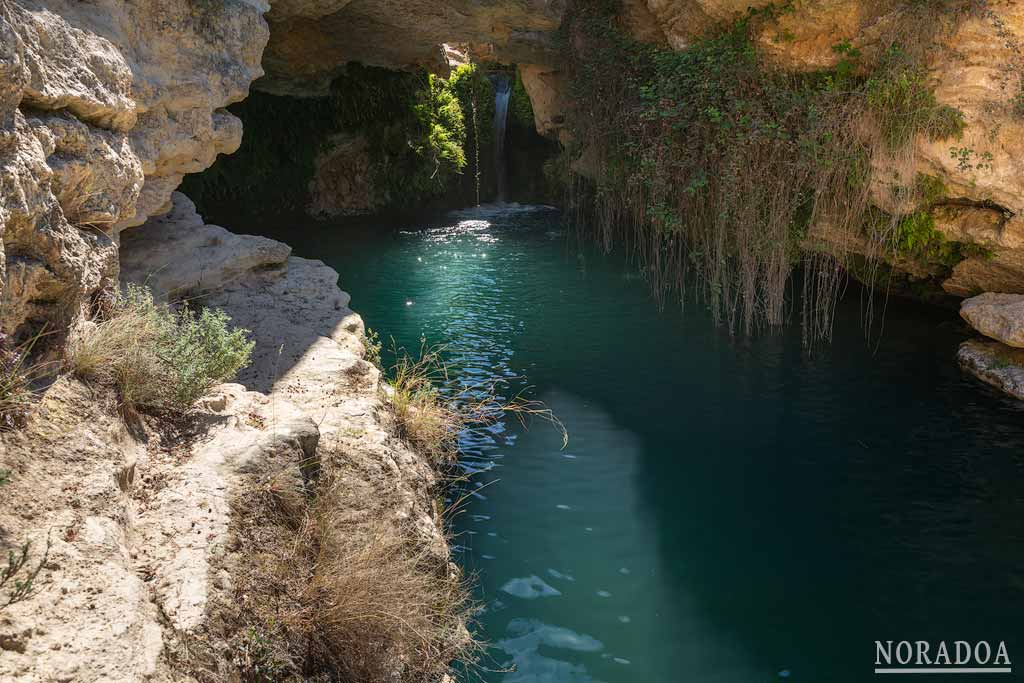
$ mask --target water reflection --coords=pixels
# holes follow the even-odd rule
[[[323,258],[336,268],[367,323],[412,349],[425,339],[447,344],[456,393],[493,378],[512,393],[527,380],[564,421],[572,436],[568,448],[543,425],[526,432],[513,422],[466,435],[463,468],[474,475],[470,496],[455,521],[458,561],[479,574],[482,634],[495,644],[490,653],[490,681],[720,682],[869,680],[874,638],[1006,639],[1011,652],[1024,652],[1019,619],[1024,607],[1024,417],[1021,406],[962,376],[951,359],[962,332],[947,314],[889,301],[884,342],[876,349],[864,340],[858,296],[848,297],[839,311],[834,343],[809,359],[802,351],[797,327],[748,341],[727,339],[696,305],[684,316],[656,311],[634,269],[594,252],[570,252],[550,210],[493,205],[397,232],[347,233],[344,241],[314,236],[296,252]]]

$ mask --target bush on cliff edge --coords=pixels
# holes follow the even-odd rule
[[[68,359],[72,372],[80,378],[116,388],[124,405],[129,408],[168,413],[184,413],[213,386],[230,379],[248,363],[254,344],[247,339],[246,330],[231,327],[229,317],[221,310],[203,309],[197,313],[186,305],[177,310],[156,302],[147,287],[129,285],[126,291],[117,296],[106,315],[69,346]]]

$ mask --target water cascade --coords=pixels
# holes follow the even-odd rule
[[[490,77],[495,93],[494,135],[495,135],[494,157],[497,191],[496,201],[500,203],[506,201],[507,191],[507,174],[505,150],[505,144],[508,116],[508,108],[511,92],[511,84],[508,74],[502,73],[494,73]]]

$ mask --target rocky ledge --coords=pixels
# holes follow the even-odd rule
[[[973,297],[962,302],[960,314],[976,330],[989,338],[969,340],[963,343],[958,350],[958,361],[966,372],[1014,397],[1024,400],[1024,295],[990,292]]]
[[[963,369],[985,383],[989,384],[1018,399],[1024,400],[1024,350],[1007,346],[999,342],[977,339],[964,342],[959,348],[957,358]]]
[[[121,417],[87,386],[65,376],[49,388],[26,428],[0,438],[0,466],[18,474],[5,486],[0,526],[32,541],[33,559],[47,551],[31,597],[0,612],[0,679],[7,681],[188,681],[199,668],[231,676],[244,669],[248,618],[263,609],[266,576],[298,558],[269,556],[291,532],[268,520],[260,506],[270,499],[276,518],[303,518],[315,489],[325,481],[342,481],[349,496],[341,534],[358,535],[363,528],[383,529],[415,546],[424,570],[453,574],[435,500],[438,477],[433,465],[393,435],[378,369],[363,358],[363,321],[348,306],[349,296],[337,287],[337,273],[321,262],[292,257],[288,246],[263,238],[237,235],[203,222],[186,196],[175,193],[172,212],[126,234],[121,246],[123,282],[146,282],[160,292],[193,297],[228,312],[257,342],[252,364],[234,384],[223,385],[200,403],[191,422],[174,428]],[[393,665],[396,673],[412,663],[397,658]]]

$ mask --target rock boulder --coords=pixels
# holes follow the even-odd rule
[[[1024,348],[1024,295],[991,292],[963,300],[960,311],[961,315],[974,329],[991,338],[1013,347]]]

